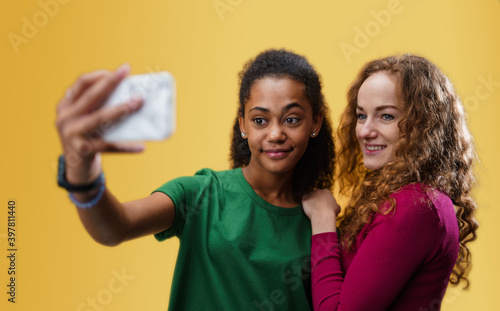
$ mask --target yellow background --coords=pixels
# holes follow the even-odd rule
[[[61,151],[54,125],[56,103],[79,74],[99,68],[113,69],[125,61],[131,64],[133,74],[164,70],[172,72],[177,81],[178,132],[170,139],[159,143],[148,143],[146,152],[140,155],[105,155],[104,164],[108,187],[123,201],[146,197],[153,189],[174,177],[192,174],[200,168],[225,169],[229,167],[229,139],[237,101],[237,74],[247,60],[265,49],[284,47],[306,56],[322,75],[325,95],[331,109],[335,127],[344,105],[347,86],[364,63],[374,58],[405,52],[420,54],[435,62],[451,79],[466,105],[472,131],[476,140],[481,162],[477,167],[480,183],[475,192],[479,206],[478,218],[481,225],[478,240],[472,244],[473,262],[470,291],[449,288],[443,304],[443,310],[499,310],[500,276],[500,231],[497,222],[500,218],[500,166],[498,162],[500,125],[500,0],[400,0],[329,1],[267,0],[175,0],[127,1],[67,0],[45,13],[38,0],[4,2],[0,20],[1,102],[0,147],[0,310],[166,310],[178,243],[175,238],[159,244],[150,236],[112,248],[97,245],[85,232],[65,192],[56,186],[56,160]],[[17,203],[17,304],[7,303],[7,201],[14,198]],[[15,47],[8,38],[10,33],[22,36],[25,20],[33,22],[34,15],[37,19],[37,33]],[[382,25],[371,12],[393,11]],[[341,45],[357,45],[358,50],[347,58],[341,49]],[[217,12],[213,2],[229,5],[224,12]],[[357,28],[367,36],[364,41],[357,37]],[[489,79],[495,82],[487,88],[480,82]],[[116,274],[125,274],[128,279],[120,280]],[[88,305],[93,298],[97,307]]]

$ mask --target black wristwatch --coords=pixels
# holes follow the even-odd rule
[[[70,192],[86,192],[92,190],[96,188],[104,182],[104,176],[102,172],[98,178],[91,183],[86,185],[73,185],[68,182],[65,175],[66,171],[65,166],[64,154],[59,157],[58,170],[58,185],[63,188]]]

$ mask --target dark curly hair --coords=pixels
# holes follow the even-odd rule
[[[298,202],[302,200],[303,195],[320,188],[325,189],[331,189],[333,183],[335,150],[328,108],[323,97],[321,80],[319,75],[305,57],[301,56],[289,51],[281,49],[277,50],[272,49],[263,52],[246,63],[243,69],[239,74],[240,85],[238,114],[234,123],[232,137],[231,152],[230,156],[233,168],[249,165],[251,154],[247,140],[241,137],[238,116],[244,116],[244,106],[250,95],[250,91],[255,81],[266,77],[283,78],[288,78],[304,84],[305,95],[312,108],[313,117],[323,114],[323,121],[317,137],[309,139],[308,145],[304,154],[297,164],[293,173],[292,182],[294,200]]]
[[[450,81],[434,64],[422,57],[408,54],[399,56],[393,56],[372,61],[365,65],[356,78],[348,91],[348,105],[342,116],[338,131],[341,147],[339,151],[339,181],[341,193],[351,196],[345,214],[339,218],[343,244],[348,250],[363,226],[371,221],[371,215],[375,213],[387,214],[395,208],[395,201],[389,199],[390,194],[395,192],[403,186],[412,183],[421,183],[448,194],[455,206],[459,230],[460,249],[455,267],[450,277],[450,283],[454,285],[464,281],[467,288],[469,283],[467,276],[471,261],[471,254],[466,244],[476,239],[476,232],[478,225],[474,216],[477,206],[471,195],[471,190],[476,183],[473,165],[477,158],[472,137],[467,127],[463,107]],[[357,98],[360,87],[367,78],[381,70],[396,78],[398,99],[403,109],[403,117],[399,124],[400,136],[395,148],[395,160],[376,171],[369,171],[363,165],[363,156],[355,135]],[[391,208],[382,212],[380,203],[387,200],[391,203]]]

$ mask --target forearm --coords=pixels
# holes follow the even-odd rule
[[[311,255],[311,268],[312,296],[313,300],[314,310],[340,310],[340,295],[344,279],[344,274],[341,268],[340,259],[340,252],[337,234],[332,232],[326,232],[322,234],[317,234],[312,236]]]
[[[77,208],[80,219],[86,230],[95,241],[106,246],[115,246],[125,241],[128,230],[128,223],[124,207],[113,195],[107,188],[102,197],[97,203],[97,204],[89,208]],[[98,188],[87,193],[73,193],[74,197],[81,202],[87,202],[91,200],[97,195]]]

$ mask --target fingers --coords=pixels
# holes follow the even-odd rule
[[[66,95],[70,97],[73,101],[77,100],[84,92],[98,80],[106,76],[107,75],[112,74],[107,70],[96,70],[98,71],[91,72],[87,74],[82,75],[73,86],[69,88]]]
[[[131,68],[125,63],[113,72],[102,70],[95,71],[81,76],[74,85],[67,90],[65,96],[60,102],[57,108],[58,117],[63,120],[70,119],[90,111],[102,104],[104,100],[117,85],[128,73]]]
[[[98,80],[110,73],[106,70],[98,70],[93,72],[87,73],[81,76],[77,79],[76,83],[67,89],[64,97],[62,98],[57,107],[57,112],[59,113],[70,105],[74,103],[74,101],[80,97],[86,90]]]
[[[97,147],[101,150],[99,151],[110,152],[117,152],[136,153],[142,152],[146,149],[145,148],[144,144],[135,144],[131,145],[114,143],[105,143],[101,146]]]
[[[104,133],[113,123],[135,112],[141,108],[143,103],[142,99],[133,99],[128,102],[118,106],[96,110],[90,114],[74,120],[60,131],[60,135],[65,153],[70,152],[75,154],[89,161],[93,158],[93,155],[99,152],[140,152],[144,150],[144,146],[140,145],[116,144],[110,143],[103,140]]]
[[[100,152],[123,153],[137,153],[145,151],[145,146],[140,143],[134,144],[112,143],[106,142],[102,140],[87,138],[89,139],[82,140],[74,149],[79,156],[85,156],[93,154],[99,154]]]
[[[333,195],[329,189],[318,189],[304,196],[303,200],[317,200],[323,198],[333,197]]]
[[[335,209],[339,208],[337,203],[330,190],[326,189],[319,189],[303,197],[302,202],[303,205],[306,206],[314,207],[314,209],[319,209],[324,208],[328,209],[332,208]]]
[[[118,106],[96,110],[90,114],[74,120],[71,124],[65,127],[61,134],[62,139],[66,142],[66,149],[71,149],[82,157],[90,157],[94,154],[101,151],[112,152],[139,152],[145,149],[137,145],[133,146],[129,145],[113,144],[103,141],[104,134],[111,126],[115,122],[126,117],[128,115],[135,112],[142,107],[143,102],[142,99],[133,99],[128,102]]]
[[[81,129],[83,133],[91,132],[96,129],[101,132],[101,138],[104,131],[108,128],[114,123],[137,111],[141,108],[143,104],[143,100],[139,98],[134,98],[129,101],[125,103],[118,106],[102,109],[97,110],[81,119]]]
[[[72,107],[71,115],[81,115],[89,112],[99,107],[109,95],[115,88],[118,84],[130,71],[130,67],[126,64],[120,67],[112,73],[109,73],[94,83],[83,93],[76,100],[74,104],[74,108]]]

